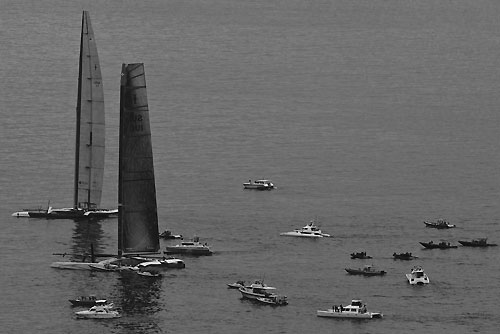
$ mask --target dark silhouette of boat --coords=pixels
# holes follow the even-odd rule
[[[105,304],[107,303],[106,299],[100,298],[95,297],[97,296],[91,295],[89,296],[81,296],[74,299],[69,299],[69,300],[73,306],[86,306],[84,307],[94,306],[98,304]]]
[[[367,265],[363,268],[354,269],[350,268],[345,268],[345,269],[349,274],[354,275],[373,276],[382,276],[386,274],[386,271],[382,270],[377,270],[372,267],[373,266]]]
[[[166,239],[183,239],[183,236],[179,234],[176,235],[174,234],[169,230],[166,230],[159,234],[160,239],[161,238]]]
[[[351,253],[351,259],[371,259],[372,257],[367,255],[366,252],[362,251],[364,252],[357,252]]]
[[[412,253],[411,252],[407,252],[405,253],[393,253],[393,255],[394,259],[407,260],[412,260],[418,258],[417,256],[412,255]]]
[[[428,242],[420,242],[421,245],[428,249],[437,249],[435,248],[442,249],[456,248],[459,246],[453,245],[452,245],[448,242],[444,242],[435,243],[432,241]]]
[[[497,244],[495,244],[487,243],[487,238],[481,238],[477,239],[474,239],[470,241],[463,241],[459,240],[458,242],[464,246],[471,247],[482,247],[497,246]]]
[[[456,225],[451,224],[446,221],[447,220],[442,219],[438,219],[436,222],[432,222],[424,221],[424,224],[428,227],[439,229],[447,229],[456,227]]]

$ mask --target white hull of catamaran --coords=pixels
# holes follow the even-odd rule
[[[94,263],[86,262],[74,262],[68,261],[66,262],[53,262],[50,266],[50,267],[58,269],[79,270],[91,270],[91,269],[90,265]]]

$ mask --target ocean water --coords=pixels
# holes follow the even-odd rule
[[[82,1],[0,1],[0,67],[3,79],[0,83],[3,124],[0,133],[0,252],[1,332],[10,333],[257,333],[413,333],[496,333],[500,266],[498,248],[479,249],[423,250],[418,242],[488,237],[491,242],[500,243],[499,166],[500,44],[500,3],[493,1],[302,0]],[[117,245],[116,219],[91,223],[11,218],[10,214],[23,208],[71,206],[74,160],[75,113],[81,10],[89,10],[100,56],[105,90],[107,146],[103,207],[115,207],[117,196],[119,86],[121,63],[145,62],[152,132],[160,228],[208,242],[216,253],[212,257],[185,258],[186,269],[169,271],[161,280],[152,281],[128,275],[54,270],[49,264],[60,259],[52,253],[83,252],[92,242],[100,252],[115,252]],[[107,321],[76,320],[68,299],[90,293],[109,298],[122,310],[123,318]],[[225,285],[238,280],[262,279],[289,297],[289,306],[276,308],[252,304]],[[370,310],[383,312],[384,319],[363,322],[316,318],[316,310],[349,303],[352,298],[362,298]],[[333,238],[313,240],[280,237],[278,233],[304,226],[312,218]],[[344,267],[358,267],[371,263],[389,272],[385,277],[347,276]],[[423,266],[432,283],[424,287],[409,286],[404,275],[416,264]],[[279,189],[268,192],[243,191],[242,182],[258,178],[271,178]],[[445,218],[458,226],[453,230],[426,229],[422,221]],[[410,251],[420,258],[411,262],[392,260],[392,253]],[[349,253],[366,250],[373,260],[350,260]]]

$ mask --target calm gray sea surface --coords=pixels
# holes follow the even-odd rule
[[[499,248],[479,249],[424,250],[417,242],[489,237],[489,241],[500,243],[499,169],[500,81],[500,1],[301,0],[270,0],[28,1],[0,0],[0,92],[3,123],[0,134],[0,251],[1,333],[410,333],[496,333],[498,322]],[[93,243],[100,252],[116,252],[117,220],[94,223],[13,218],[9,214],[22,208],[71,206],[73,182],[76,92],[82,9],[90,12],[100,57],[105,88],[107,147],[103,207],[116,207],[117,193],[119,86],[121,63],[145,62],[148,89],[160,225],[187,237],[197,235],[215,249],[213,257],[185,258],[186,269],[169,271],[161,280],[151,281],[138,277],[115,274],[54,270],[48,265],[60,259],[53,252],[83,252]],[[276,309],[242,300],[239,292],[227,289],[226,284],[238,280],[262,279],[288,296],[290,305]],[[76,320],[68,299],[90,293],[108,298],[123,310],[123,318],[107,321]],[[385,313],[382,320],[361,322],[316,318],[316,310],[349,303],[352,298],[362,298],[371,310]],[[321,228],[335,238],[308,240],[280,237],[280,233],[305,225],[311,219],[318,219]],[[424,287],[409,287],[404,276],[415,264],[423,265],[432,283]],[[371,263],[389,272],[385,277],[347,276],[344,267],[358,267]],[[268,192],[243,191],[242,182],[258,178],[271,178],[279,189]],[[454,230],[427,229],[422,222],[443,217],[458,225]],[[420,257],[412,262],[392,260],[392,253],[409,251]],[[350,259],[349,253],[364,250],[375,258],[368,261]]]

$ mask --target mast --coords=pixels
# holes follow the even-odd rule
[[[124,103],[125,96],[127,80],[126,75],[126,65],[122,64],[121,76],[120,89],[120,103],[119,126],[119,148],[118,187],[118,258],[121,258],[123,251],[123,230],[122,226],[123,216],[123,208],[122,203],[123,199],[122,190],[122,177],[124,150],[123,144],[124,126],[125,101]]]
[[[82,13],[81,38],[80,45],[79,66],[77,98],[76,113],[76,129],[75,152],[75,160],[74,183],[74,195],[73,208],[78,208],[78,191],[79,169],[79,164],[80,130],[81,101],[82,81],[82,66],[83,44],[84,33],[85,19],[85,12]]]

